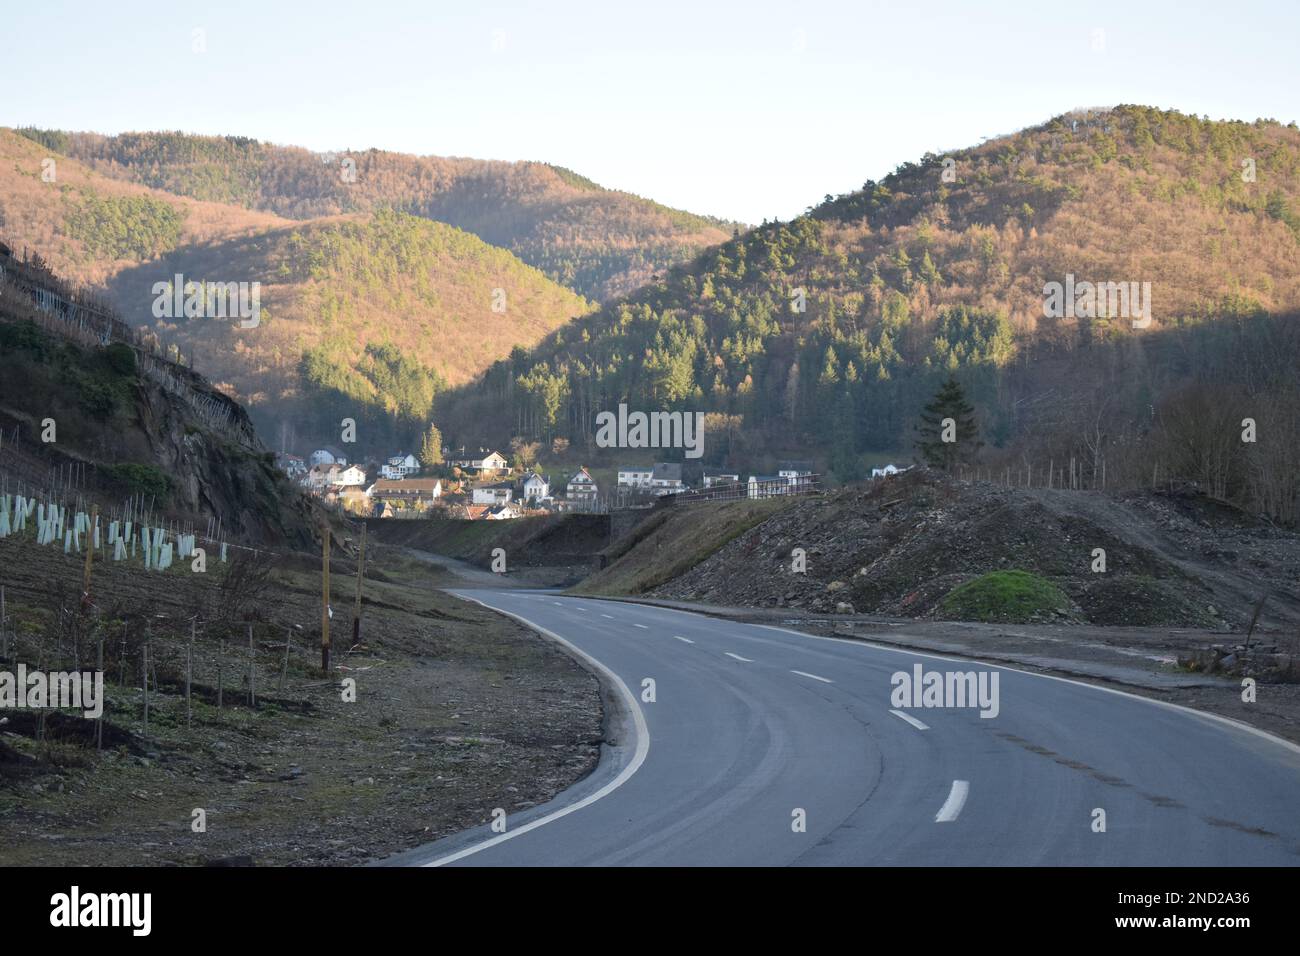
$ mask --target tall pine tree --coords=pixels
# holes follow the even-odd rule
[[[442,446],[442,438],[440,430],[431,422],[428,429],[423,437],[420,450],[418,454],[419,459],[426,468],[432,468],[443,463]]]
[[[930,403],[925,406],[916,429],[918,436],[915,446],[924,462],[932,467],[951,472],[957,464],[973,461],[982,445],[973,408],[966,399],[963,389],[954,377],[950,376],[940,388]]]

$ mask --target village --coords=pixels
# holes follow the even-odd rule
[[[305,491],[326,505],[355,516],[401,519],[437,516],[473,520],[500,520],[559,512],[605,512],[616,509],[653,506],[659,499],[674,496],[701,499],[765,498],[814,491],[819,481],[812,462],[796,461],[779,462],[774,474],[745,474],[739,470],[696,466],[679,462],[659,462],[602,468],[583,466],[546,470],[515,455],[513,460],[498,450],[481,449],[477,456],[467,457],[461,448],[457,458],[446,448],[441,463],[427,466],[415,453],[399,451],[383,460],[354,460],[336,446],[314,449],[307,457],[281,453],[276,460],[283,471]],[[901,470],[892,464],[873,471],[873,478],[896,474]]]

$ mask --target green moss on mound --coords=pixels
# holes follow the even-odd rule
[[[1006,623],[1022,623],[1070,608],[1070,598],[1055,585],[1043,578],[1028,572],[1017,570],[991,572],[953,589],[941,600],[939,608],[940,616],[951,619]]]

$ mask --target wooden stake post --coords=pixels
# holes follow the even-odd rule
[[[360,632],[361,610],[367,527],[363,521],[361,531],[357,577],[352,639],[353,646],[360,644]]]
[[[85,611],[89,609],[91,601],[91,582],[94,551],[94,535],[99,513],[98,507],[96,503],[92,508],[90,523],[87,533],[83,579],[82,610]]]
[[[322,669],[328,674],[330,667],[330,617],[329,613],[330,591],[329,581],[330,573],[330,528],[326,525],[323,531],[322,595]]]

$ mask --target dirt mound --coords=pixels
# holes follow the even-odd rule
[[[1248,623],[1260,594],[1270,592],[1261,621],[1270,627],[1292,627],[1300,617],[1300,599],[1294,583],[1300,570],[1300,537],[1193,493],[1108,495],[1104,493],[1014,488],[962,482],[922,471],[791,504],[737,537],[688,570],[649,591],[656,596],[728,605],[795,607],[821,612],[851,612],[913,617],[941,617],[940,602],[954,588],[994,570],[1023,570],[1042,577],[1068,595],[1071,605],[1045,613],[1045,619],[1112,625],[1239,627]],[[797,549],[803,549],[807,571],[796,571]]]

